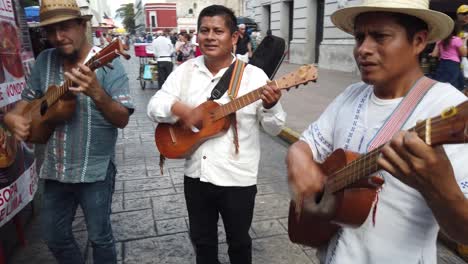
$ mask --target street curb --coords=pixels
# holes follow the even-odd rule
[[[292,144],[297,141],[299,140],[300,135],[301,134],[287,127],[284,127],[278,135],[278,137],[290,144]]]

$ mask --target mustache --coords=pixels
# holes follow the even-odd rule
[[[65,53],[62,49],[58,48],[56,49],[59,55],[60,56],[65,59],[72,63],[77,63],[78,61],[79,55],[79,51],[74,49],[72,53]]]
[[[231,49],[228,48],[222,45],[223,46],[217,45],[216,44],[217,48],[219,48],[223,51],[225,52],[232,53],[233,51],[234,46],[231,47]],[[208,45],[206,44],[201,45],[203,46]],[[215,44],[207,44],[209,45],[213,45]],[[202,48],[201,48],[202,50],[204,49]]]

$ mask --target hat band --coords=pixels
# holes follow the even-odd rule
[[[53,18],[57,16],[62,16],[60,17],[66,16],[70,16],[71,18],[69,19],[73,19],[73,17],[77,18],[81,17],[81,13],[79,10],[63,9],[55,9],[51,10],[40,13],[40,18],[41,22],[44,22],[49,19]]]
[[[363,4],[363,6],[373,6],[387,8],[404,8],[425,9],[429,9],[429,4],[428,6],[429,1],[413,0],[410,1],[406,0],[391,0],[393,1],[385,0],[370,0]]]

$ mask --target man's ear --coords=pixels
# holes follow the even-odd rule
[[[421,30],[423,31],[416,32],[413,38],[413,46],[415,51],[418,55],[421,54],[426,47],[428,43],[427,41],[428,37],[428,31],[426,30]]]
[[[240,32],[236,31],[234,33],[233,31],[231,38],[233,47],[235,44],[236,46],[239,37],[239,33]]]

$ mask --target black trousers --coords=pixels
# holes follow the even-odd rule
[[[185,176],[184,181],[184,191],[189,218],[190,232],[190,236],[195,249],[197,264],[219,264],[218,257],[218,239],[217,224],[220,213],[223,220],[228,247],[228,253],[231,264],[248,264],[252,263],[252,242],[249,231],[252,222],[255,199],[257,191],[256,185],[245,187],[224,187],[218,186]]]
[[[159,61],[157,62],[158,70],[158,88],[161,89],[164,83],[171,72],[172,72],[173,68],[173,63],[170,61]]]

